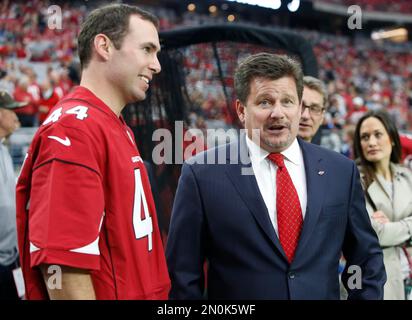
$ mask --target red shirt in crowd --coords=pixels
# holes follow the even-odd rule
[[[13,96],[16,101],[27,102],[29,103],[25,106],[14,110],[17,114],[22,114],[33,115],[37,113],[37,105],[34,98],[30,93],[23,89],[18,86],[15,89]]]

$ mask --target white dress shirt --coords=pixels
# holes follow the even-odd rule
[[[278,235],[276,204],[276,179],[277,167],[272,161],[267,158],[269,152],[261,148],[257,145],[246,135],[246,142],[250,155],[253,171],[255,175],[259,189],[268,211],[272,223],[276,233]],[[298,195],[302,211],[303,220],[305,217],[307,202],[307,194],[305,170],[302,152],[296,137],[292,144],[280,154],[284,155],[284,162]]]

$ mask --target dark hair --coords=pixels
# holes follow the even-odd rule
[[[390,138],[392,145],[392,150],[390,160],[393,163],[400,163],[401,159],[401,145],[399,135],[395,123],[391,117],[386,111],[382,110],[376,111],[370,111],[363,115],[358,122],[355,129],[354,136],[354,141],[353,146],[354,156],[361,168],[360,169],[364,175],[364,179],[365,189],[376,179],[375,169],[374,164],[366,159],[363,153],[361,145],[360,129],[363,122],[368,118],[373,117],[377,119],[382,123]]]
[[[92,47],[95,36],[99,34],[104,34],[113,42],[115,49],[120,49],[124,38],[127,34],[129,30],[130,15],[137,15],[142,19],[152,22],[157,29],[159,23],[157,18],[152,14],[135,6],[124,4],[111,4],[93,10],[83,23],[78,38],[78,51],[82,70],[87,66],[91,59],[92,53]]]
[[[300,64],[295,60],[287,56],[267,53],[261,53],[252,55],[241,62],[235,72],[234,79],[236,93],[239,100],[245,105],[250,92],[250,84],[253,79],[258,78],[264,78],[274,80],[276,80],[286,76],[290,76],[295,80],[298,98],[301,101],[303,90],[303,73]]]

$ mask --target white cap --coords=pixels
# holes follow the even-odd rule
[[[362,106],[364,103],[363,99],[361,97],[357,96],[358,97],[353,98],[353,102],[355,105]]]

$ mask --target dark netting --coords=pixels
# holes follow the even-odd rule
[[[237,25],[223,26],[203,26],[160,33],[162,48],[159,58],[163,71],[154,78],[146,100],[125,108],[124,115],[127,122],[134,131],[138,147],[151,172],[152,186],[158,212],[160,226],[166,235],[174,196],[180,172],[180,164],[153,164],[152,152],[159,142],[153,141],[152,136],[156,129],[162,128],[169,129],[173,138],[173,163],[182,156],[184,147],[193,142],[199,143],[208,148],[207,141],[198,139],[195,133],[190,141],[183,141],[182,131],[175,132],[175,121],[183,121],[183,132],[199,129],[206,135],[206,129],[227,129],[240,127],[235,109],[235,98],[233,76],[238,61],[251,54],[264,51],[292,56],[301,63],[305,74],[317,77],[317,64],[311,47],[307,41],[294,33],[259,27]],[[218,142],[225,143],[224,139]]]

